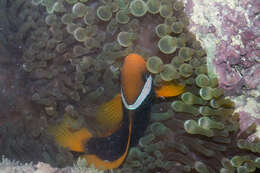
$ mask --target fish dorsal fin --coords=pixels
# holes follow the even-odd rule
[[[177,96],[181,94],[185,91],[185,86],[181,84],[176,84],[172,82],[166,82],[164,83],[163,83],[161,87],[157,89],[155,89],[156,97],[163,97],[167,98],[168,97],[172,97]]]
[[[98,108],[96,116],[96,120],[98,125],[102,127],[101,128],[106,130],[107,132],[106,136],[112,133],[120,127],[123,117],[123,110],[122,105],[121,98],[120,94],[118,94],[110,101],[105,103]]]
[[[92,136],[92,135],[87,128],[82,128],[78,130],[74,131],[72,131],[67,121],[69,119],[66,117],[64,117],[63,121],[58,125],[49,127],[48,132],[55,137],[54,138],[54,139],[57,144],[65,148],[69,148],[71,151],[80,152],[84,152],[84,146],[85,142],[89,140]]]

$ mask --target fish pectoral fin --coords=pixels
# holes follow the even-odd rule
[[[166,97],[164,98],[177,96],[181,94],[185,91],[185,85],[180,84],[176,84],[172,82],[166,82],[164,83],[163,83],[161,87],[157,89],[155,89],[156,97],[160,98],[161,97]]]
[[[68,125],[64,123],[63,123],[56,126],[53,126],[48,129],[48,132],[53,136],[56,143],[61,146],[65,148],[69,148],[71,151],[80,152],[84,152],[85,148],[84,146],[85,142],[89,140],[92,136],[88,129],[84,128],[82,128],[78,130],[73,132],[70,130]]]
[[[108,135],[119,129],[122,122],[123,116],[123,109],[121,101],[120,94],[118,94],[110,101],[105,103],[99,107],[96,115],[96,119],[97,123],[101,128],[102,129],[106,129],[106,131],[109,131],[109,134],[105,134]]]

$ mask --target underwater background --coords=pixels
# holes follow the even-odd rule
[[[215,1],[209,0],[98,0],[0,0],[0,137],[1,173],[14,172],[102,172],[88,166],[72,152],[57,145],[47,131],[49,126],[62,121],[63,117],[68,117],[71,128],[76,130],[86,126],[98,134],[104,132],[108,127],[93,123],[96,118],[94,113],[99,107],[120,92],[120,69],[126,56],[131,53],[138,53],[146,59],[148,71],[153,74],[154,85],[159,86],[166,81],[174,81],[185,86],[185,92],[174,98],[160,99],[153,105],[150,124],[136,147],[132,147],[124,164],[113,172],[127,172],[141,173],[152,172],[171,173],[192,172],[207,173],[258,172],[260,167],[260,143],[259,139],[260,107],[260,2],[256,0],[231,1],[219,0]]]

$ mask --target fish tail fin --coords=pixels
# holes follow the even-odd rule
[[[60,124],[55,126],[49,127],[48,132],[53,136],[56,143],[61,146],[65,148],[69,148],[71,151],[80,152],[84,152],[85,148],[84,146],[85,142],[89,140],[92,136],[92,135],[87,128],[82,128],[76,131],[71,131],[71,130],[67,124],[63,122],[63,123]]]

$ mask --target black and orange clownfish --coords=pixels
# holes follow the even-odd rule
[[[109,130],[108,134],[101,137],[94,137],[86,127],[74,132],[70,131],[69,126],[65,120],[60,125],[50,128],[49,132],[53,135],[56,142],[63,147],[67,147],[72,151],[83,153],[81,157],[85,158],[88,164],[93,165],[98,169],[103,170],[113,169],[120,167],[125,160],[129,150],[129,148],[135,146],[140,138],[144,135],[144,132],[148,125],[150,117],[151,107],[156,97],[169,97],[176,96],[184,92],[184,86],[171,83],[167,83],[160,88],[155,90],[153,86],[153,79],[151,74],[147,70],[145,61],[139,54],[130,54],[125,58],[121,73],[121,92],[115,96],[112,100],[100,106],[100,107],[97,113],[97,121],[101,125],[107,126]]]

